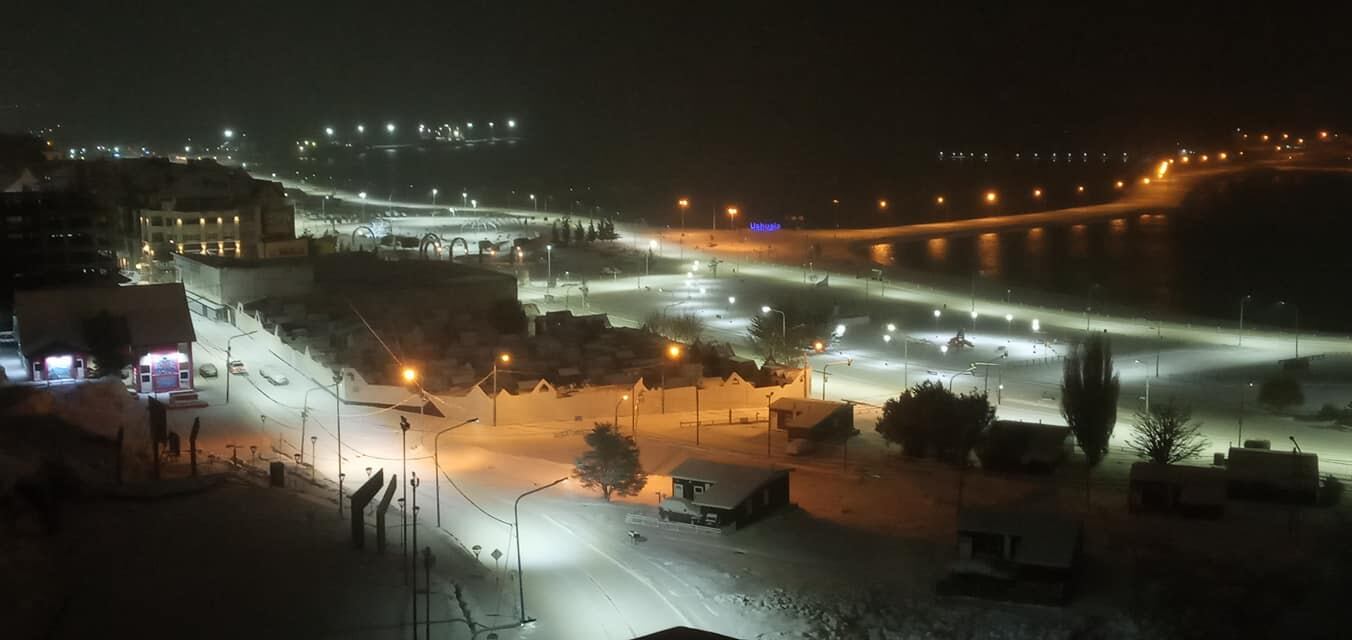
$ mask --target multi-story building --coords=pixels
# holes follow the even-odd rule
[[[6,281],[2,288],[9,290],[56,284],[111,282],[117,279],[115,211],[96,202],[84,193],[27,191],[16,193],[0,193],[0,261]]]

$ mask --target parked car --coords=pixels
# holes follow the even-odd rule
[[[289,379],[284,375],[279,372],[265,368],[260,368],[259,372],[260,376],[274,385],[280,386],[289,384]]]
[[[248,372],[244,364],[241,360],[231,360],[229,363],[229,373],[232,375],[247,375]]]
[[[199,375],[205,378],[215,378],[218,374],[218,369],[213,363],[207,363],[200,366],[198,370]]]
[[[600,272],[603,275],[609,275],[613,277],[618,277],[622,272],[621,270],[613,266],[603,266]]]
[[[699,523],[701,516],[699,508],[689,501],[678,497],[670,497],[663,500],[659,505],[659,517],[663,520],[668,520],[689,523]]]

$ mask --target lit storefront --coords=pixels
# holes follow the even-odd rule
[[[191,350],[195,338],[183,286],[178,283],[152,285],[18,291],[15,295],[15,335],[22,360],[31,380],[39,382],[79,381],[89,377],[119,377],[120,371],[99,371],[103,364],[92,354],[98,351],[93,342],[122,345],[124,362],[130,365],[124,381],[130,390],[142,393],[162,393],[192,389],[195,381]]]

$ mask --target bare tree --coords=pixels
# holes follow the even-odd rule
[[[1191,421],[1191,409],[1170,403],[1153,406],[1149,412],[1139,411],[1135,414],[1135,424],[1127,445],[1140,457],[1155,463],[1171,464],[1197,456],[1211,444],[1200,433],[1201,423]]]

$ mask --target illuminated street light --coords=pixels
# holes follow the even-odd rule
[[[998,197],[995,191],[989,191],[985,194],[984,198],[987,204],[993,204],[997,202]]]
[[[1170,165],[1170,161],[1162,161],[1157,167],[1156,172],[1156,176],[1158,179],[1162,179],[1168,171]]]
[[[412,383],[416,381],[417,377],[417,373],[413,368],[405,367],[402,371],[401,375],[403,379],[406,383]]]
[[[889,334],[883,334],[883,339],[885,343],[890,343],[892,340],[892,336]]]
[[[947,344],[942,344],[941,343],[940,348],[941,353],[945,354],[948,352],[949,348]]]
[[[231,128],[227,128],[223,130],[223,137],[227,139],[232,139],[234,136],[234,132]]]
[[[936,197],[935,201],[937,206],[938,205],[943,205],[945,202],[945,197],[941,195]]]
[[[1083,194],[1085,191],[1085,187],[1082,185],[1078,185],[1076,191],[1077,189],[1077,193]]]
[[[1043,190],[1040,188],[1035,188],[1033,191],[1033,197],[1036,198],[1041,198],[1043,194]]]
[[[843,324],[837,324],[835,328],[834,333],[837,338],[843,337],[846,332],[846,326]]]
[[[897,326],[893,323],[888,323],[886,326],[887,331],[890,333],[896,331]]]
[[[392,134],[395,132],[396,128],[395,124],[391,122],[386,124],[385,128],[386,128],[387,133]]]
[[[331,137],[335,136],[335,130],[331,127],[326,127],[324,131],[325,131],[326,136]]]
[[[1228,160],[1228,153],[1226,152],[1219,152],[1217,156],[1219,161],[1224,161]]]
[[[1040,321],[1036,318],[1031,321],[1031,330],[1034,332],[1040,332]]]
[[[1143,177],[1142,180],[1142,184],[1147,186],[1151,184],[1151,178],[1147,177]]]
[[[1114,186],[1118,189],[1122,189],[1124,186],[1124,182],[1120,180],[1116,181]]]
[[[507,127],[510,129],[514,129],[516,125],[516,121],[514,119],[511,119],[507,120]]]
[[[365,130],[364,125],[360,124],[359,123],[356,127],[356,129],[357,133],[362,134],[363,134]]]
[[[888,206],[888,202],[884,199],[879,199],[878,204],[879,209],[885,210]]]
[[[1203,154],[1199,157],[1200,162],[1206,162],[1209,160],[1209,156],[1205,154]]]

